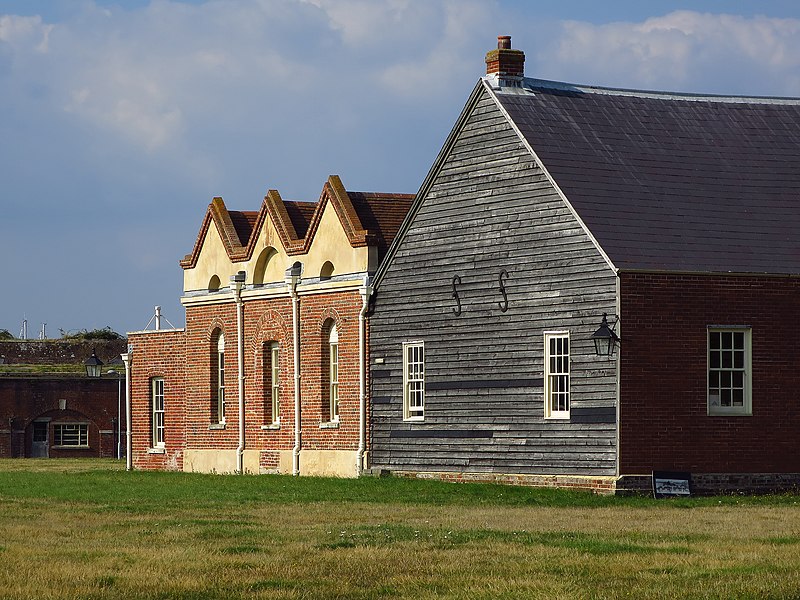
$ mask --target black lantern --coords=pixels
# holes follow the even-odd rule
[[[607,319],[607,314],[604,312],[600,327],[591,337],[595,345],[596,354],[599,356],[612,356],[616,347],[621,340],[609,325]]]
[[[93,349],[92,355],[84,363],[88,377],[97,378],[101,377],[101,372],[103,364],[104,364],[96,355],[95,349]]]

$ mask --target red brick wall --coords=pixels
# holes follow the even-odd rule
[[[163,330],[129,334],[129,343],[132,347],[131,358],[132,452],[133,467],[137,469],[182,469],[183,457],[186,402],[185,371],[185,333],[181,330]],[[163,454],[149,452],[152,446],[151,419],[151,380],[157,377],[164,378],[165,446]]]
[[[799,348],[800,280],[785,278],[621,273],[620,278],[621,309],[620,454],[620,474],[646,473],[652,470],[683,470],[698,473],[755,473],[800,472],[800,355]],[[709,416],[707,412],[707,325],[752,325],[752,416]]]
[[[0,457],[18,457],[29,456],[32,438],[32,424],[35,419],[51,418],[49,436],[51,446],[53,442],[53,424],[60,422],[89,422],[89,448],[70,449],[50,447],[50,457],[116,457],[116,439],[113,433],[100,434],[101,431],[115,432],[118,406],[119,389],[117,380],[109,378],[93,379],[84,376],[40,377],[10,377],[0,377]],[[60,400],[66,400],[65,409],[60,409]],[[15,436],[13,445],[11,437]]]
[[[356,450],[358,443],[358,314],[361,304],[360,294],[356,291],[300,296],[302,440],[304,449],[337,449]],[[282,298],[246,301],[243,305],[246,427],[247,449],[290,450],[294,443],[294,405],[292,307],[291,299],[287,296]],[[187,311],[187,395],[190,400],[187,416],[187,448],[236,448],[238,441],[238,384],[235,304],[230,302],[220,305],[190,307]],[[326,376],[322,367],[327,362],[328,340],[324,325],[329,319],[336,323],[339,337],[339,377],[340,421],[338,429],[319,429],[325,413],[323,383]],[[210,430],[213,395],[210,383],[211,335],[219,327],[225,335],[226,430]],[[269,394],[264,388],[264,373],[268,366],[264,359],[264,345],[270,342],[280,343],[280,429],[264,429],[260,426],[270,424]]]
[[[238,375],[236,306],[232,298],[224,304],[188,306],[185,332],[153,332],[130,334],[129,341],[133,346],[132,384],[134,468],[183,468],[183,449],[235,449],[238,444]],[[358,446],[359,409],[358,318],[362,299],[357,291],[300,296],[302,449],[356,450]],[[292,301],[287,296],[271,299],[245,300],[243,307],[245,384],[245,434],[247,450],[262,450],[261,468],[270,469],[277,467],[277,450],[290,450],[294,444],[294,398]],[[319,428],[327,419],[326,369],[328,344],[326,323],[336,322],[339,341],[339,428]],[[150,435],[150,377],[163,376],[165,380],[166,432],[166,454],[148,454]],[[218,328],[225,336],[226,425],[224,429],[212,427],[218,420],[213,417],[212,406],[215,401],[211,372],[212,356],[217,352],[211,338]],[[272,424],[269,389],[265,389],[265,372],[269,369],[268,356],[265,364],[264,346],[271,342],[280,343],[280,428],[261,428]]]

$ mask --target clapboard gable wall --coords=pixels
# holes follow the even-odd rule
[[[423,196],[379,280],[370,327],[373,466],[395,470],[549,474],[614,475],[616,468],[616,361],[595,357],[590,337],[604,312],[616,313],[616,276],[499,109],[483,83],[479,83],[421,191]],[[543,332],[569,330],[571,338],[571,420],[545,420],[543,401]],[[402,391],[402,342],[425,342],[425,421],[403,422]],[[507,311],[501,289],[501,278],[507,295]]]

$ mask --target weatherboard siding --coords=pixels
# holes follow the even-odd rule
[[[616,365],[614,360],[596,358],[589,338],[598,325],[603,312],[615,313],[616,277],[488,95],[480,91],[377,289],[374,312],[370,322],[373,466],[396,470],[507,473],[609,475],[615,474],[616,407]],[[554,330],[571,332],[571,419],[545,420],[543,400],[543,333]],[[425,342],[425,421],[402,421],[402,342]],[[501,311],[500,272],[506,270],[507,311]],[[460,316],[453,295],[453,276],[459,276]]]

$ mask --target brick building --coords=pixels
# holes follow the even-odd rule
[[[386,252],[414,197],[408,195],[347,192],[337,176],[330,176],[317,203],[286,201],[274,189],[268,192],[259,211],[229,211],[221,198],[215,198],[208,208],[192,252],[183,259],[186,328],[129,333],[130,385],[132,412],[132,467],[139,469],[167,469],[208,472],[283,473],[356,476],[367,463],[369,450],[365,360],[367,355],[367,311],[371,293],[370,279]]]
[[[121,434],[125,429],[121,379],[122,369],[114,364],[126,347],[126,341],[76,341],[54,340],[38,341],[17,340],[0,342],[0,458],[49,458],[116,457],[125,445]],[[116,374],[92,378],[87,376],[84,363],[94,352],[107,367],[116,366]]]
[[[800,357],[797,316],[800,311],[800,110],[799,99],[727,97],[606,89],[524,77],[524,55],[504,36],[486,57],[487,75],[477,83],[374,280],[375,306],[370,321],[373,465],[393,472],[451,479],[509,481],[613,490],[649,487],[653,471],[690,472],[696,491],[776,489],[800,485]],[[593,337],[622,337],[614,354],[598,355]]]

